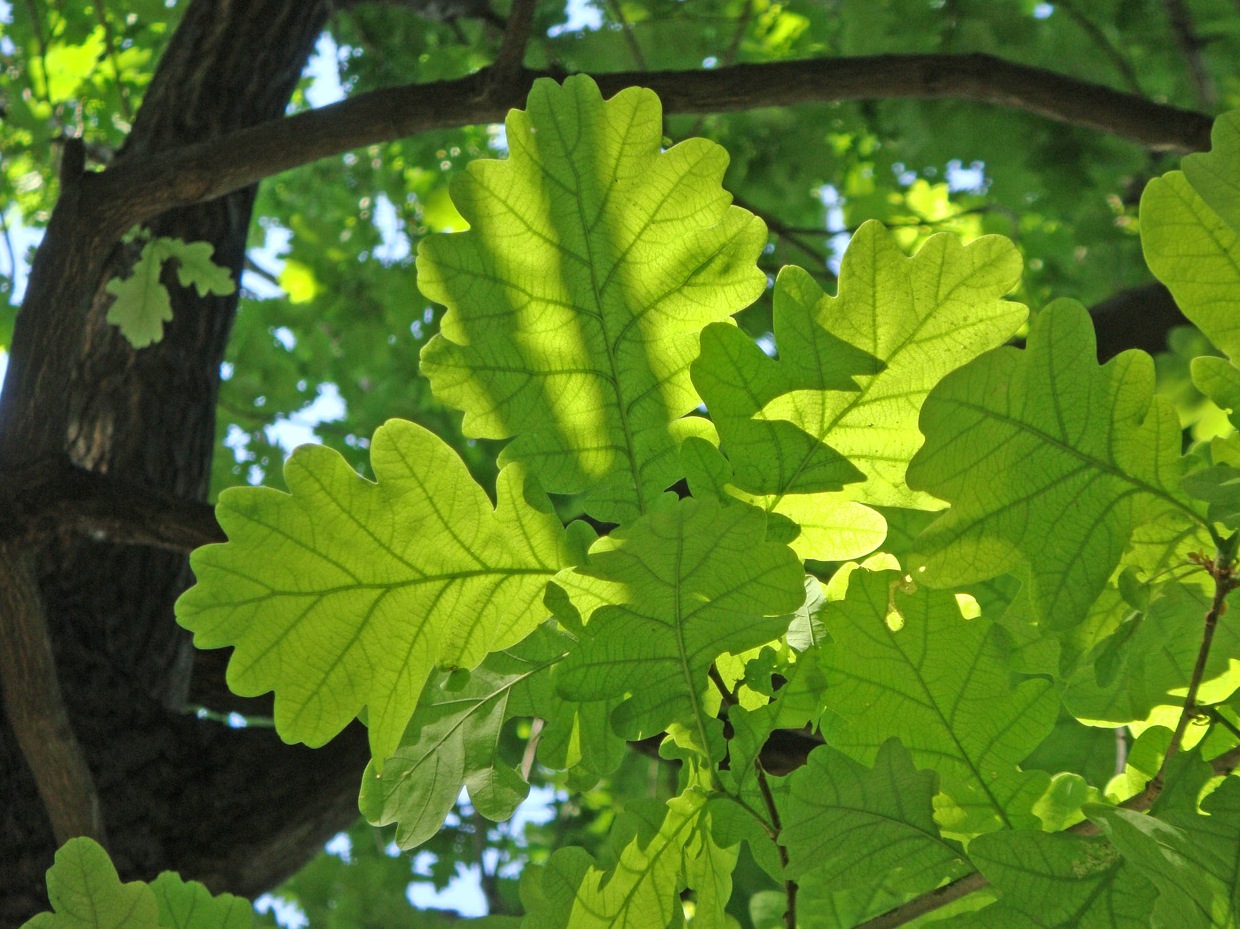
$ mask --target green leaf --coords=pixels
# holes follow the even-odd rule
[[[148,885],[140,881],[122,883],[106,851],[91,839],[81,837],[68,840],[56,853],[54,864],[47,872],[48,895],[54,912],[39,914],[24,924],[23,929],[249,929],[254,923],[253,909],[248,901],[229,894],[214,896],[200,883],[183,881],[176,873],[164,872]]]
[[[943,924],[944,929],[1116,929],[1147,929],[1157,890],[1130,864],[1124,861],[1110,843],[1100,839],[1022,831],[1003,831],[978,837],[969,846],[969,858],[1000,892],[1000,900],[976,913],[955,918]]]
[[[1235,233],[1240,233],[1240,110],[1233,110],[1218,116],[1212,129],[1212,147],[1210,151],[1193,153],[1183,159],[1181,166],[1185,178],[1209,208],[1227,223]]]
[[[230,894],[212,895],[202,883],[184,881],[180,876],[171,872],[162,872],[150,886],[158,902],[161,926],[167,929],[250,929],[254,924],[254,909],[248,901]]]
[[[1077,717],[1111,725],[1121,725],[1147,719],[1154,706],[1183,704],[1183,697],[1170,694],[1188,687],[1200,647],[1204,618],[1210,607],[1211,594],[1199,589],[1176,584],[1153,602],[1147,611],[1135,613],[1117,635],[1104,640],[1084,657],[1067,681],[1063,696],[1065,706]],[[1219,623],[1203,679],[1207,682],[1227,671],[1231,659],[1240,658],[1240,631],[1231,623]],[[1104,657],[1110,661],[1106,678],[1099,670]]]
[[[922,442],[917,417],[927,393],[943,376],[979,354],[1006,342],[1023,323],[1028,312],[1023,305],[1001,299],[1020,281],[1021,259],[1011,241],[990,235],[963,246],[953,235],[933,235],[915,256],[906,258],[879,223],[866,223],[855,234],[842,261],[838,297],[822,296],[811,304],[804,292],[799,301],[830,337],[817,337],[818,364],[853,374],[857,389],[841,391],[827,384],[815,389],[796,389],[767,403],[760,416],[768,420],[785,420],[839,452],[865,474],[866,482],[846,489],[847,497],[871,505],[937,509],[942,503],[905,485],[905,469]],[[855,358],[867,355],[878,362],[858,373]],[[802,292],[808,282],[797,279]]]
[[[1005,827],[1038,826],[1031,809],[1051,782],[1046,772],[1021,771],[1017,765],[1049,734],[1055,722],[1058,699],[1047,680],[1028,680],[1013,687],[1002,634],[983,618],[965,620],[952,593],[923,590],[905,593],[905,584],[895,572],[856,570],[850,576],[846,600],[827,603],[823,619],[833,641],[819,653],[827,682],[822,730],[828,744],[865,764],[874,764],[881,744],[896,737],[911,753],[914,764],[937,772],[942,796],[936,801],[937,819],[949,834],[966,836]]]
[[[687,887],[698,891],[695,926],[725,927],[722,909],[730,893],[730,874],[737,852],[718,848],[711,837],[705,792],[694,787],[667,803],[666,813],[656,833],[642,829],[623,847],[613,868],[603,870],[596,866],[589,855],[577,847],[555,852],[539,876],[541,885],[533,895],[523,891],[527,914],[521,926],[536,929],[661,929],[684,924],[680,892]]]
[[[547,617],[541,601],[546,583],[569,559],[565,534],[545,499],[528,486],[519,466],[505,469],[499,477],[495,509],[453,451],[440,439],[419,426],[394,419],[375,432],[371,459],[378,484],[361,479],[337,453],[320,446],[302,446],[285,464],[289,495],[267,488],[236,488],[221,493],[216,514],[230,541],[197,549],[191,563],[199,582],[177,601],[178,622],[193,631],[199,648],[236,646],[227,671],[230,688],[244,696],[275,690],[275,723],[282,738],[319,746],[335,735],[366,705],[372,751],[380,761],[392,754],[434,665],[474,667],[490,652],[515,644]]]
[[[1193,384],[1206,396],[1220,408],[1229,412],[1229,420],[1234,427],[1240,428],[1240,370],[1225,359],[1210,355],[1195,357],[1191,363],[1191,376]]]
[[[385,762],[371,761],[363,778],[359,804],[362,814],[375,826],[397,823],[396,843],[406,849],[422,844],[438,831],[465,786],[475,810],[493,821],[508,819],[529,791],[527,781],[498,754],[501,729],[506,720],[520,716],[545,718],[538,736],[539,759],[560,770],[582,764],[590,781],[616,768],[626,744],[611,734],[606,720],[611,704],[572,704],[558,698],[552,683],[552,668],[574,645],[574,640],[544,624],[514,647],[490,654],[461,688],[450,687],[451,673],[440,671],[431,676],[397,750]]]
[[[1088,313],[1078,304],[1059,300],[1035,318],[1025,351],[1007,348],[988,354],[944,379],[926,401],[920,422],[927,441],[909,468],[909,484],[949,501],[953,506],[921,535],[912,559],[918,580],[938,586],[957,586],[1022,569],[1029,571],[1032,598],[1040,622],[1048,629],[1064,629],[1079,623],[1104,587],[1137,527],[1169,511],[1177,510],[1200,523],[1202,518],[1178,489],[1180,426],[1170,402],[1153,395],[1154,370],[1148,355],[1126,351],[1101,367],[1096,364],[1094,335]]]
[[[211,294],[225,296],[234,292],[236,287],[228,269],[214,263],[212,259],[214,248],[210,243],[200,241],[187,243],[179,238],[161,238],[154,241],[163,243],[164,257],[177,260],[177,278],[182,287],[194,287],[201,298]]]
[[[234,292],[235,286],[228,269],[218,266],[211,259],[214,247],[208,242],[186,242],[180,238],[158,237],[146,241],[129,277],[111,279],[104,289],[116,298],[108,310],[106,320],[119,327],[122,333],[134,348],[141,348],[160,341],[163,335],[163,323],[172,319],[172,308],[168,292],[160,280],[164,263],[170,259],[177,259],[179,283],[185,287],[194,286],[202,298],[211,293],[223,296]]]
[[[611,717],[618,735],[631,739],[652,735],[677,722],[693,730],[699,748],[715,759],[723,754],[718,721],[701,703],[710,664],[723,652],[737,653],[770,642],[785,633],[793,611],[804,602],[803,567],[787,546],[765,541],[765,515],[750,507],[720,507],[715,501],[687,499],[654,512],[594,543],[587,564],[560,579],[588,619],[582,641],[561,666],[556,682],[563,697],[585,701],[627,696]]]
[[[1156,929],[1227,929],[1240,920],[1240,883],[1235,879],[1240,870],[1240,778],[1230,775],[1200,804],[1204,814],[1177,809],[1158,817],[1123,809],[1091,805],[1087,810],[1128,861],[1159,889],[1161,895],[1148,924]]]
[[[155,240],[146,244],[128,277],[110,279],[104,289],[115,298],[106,315],[106,321],[119,327],[122,334],[134,348],[141,348],[162,340],[164,322],[172,319],[172,308],[167,290],[161,282],[162,259]]]
[[[695,138],[661,152],[662,129],[659,99],[649,90],[629,88],[605,103],[591,79],[575,75],[560,86],[547,79],[535,83],[526,111],[510,111],[507,121],[508,161],[474,161],[453,183],[453,198],[471,228],[463,233],[423,240],[418,257],[419,288],[430,298],[447,306],[440,333],[422,352],[422,367],[441,400],[465,411],[465,434],[496,439],[515,437],[500,460],[526,463],[551,493],[589,492],[586,507],[596,517],[619,522],[646,511],[679,476],[677,447],[703,421],[679,420],[700,405],[687,368],[698,352],[698,332],[709,322],[723,320],[762,294],[766,278],[754,264],[767,239],[762,222],[735,206],[720,184],[727,155],[715,144]]]
[[[789,794],[781,814],[784,824],[779,841],[789,850],[788,876],[799,881],[810,880],[838,889],[868,885],[879,874],[886,875],[886,887],[910,893],[927,892],[958,871],[964,862],[961,850],[943,839],[934,820],[932,801],[937,789],[934,773],[916,770],[908,751],[893,739],[880,746],[872,769],[825,745],[810,753],[807,764],[789,776]]]
[[[157,900],[150,887],[143,882],[121,883],[114,866],[103,848],[89,838],[74,838],[65,843],[56,853],[54,863],[47,873],[48,894],[54,913],[42,913],[25,923],[22,929],[161,929]]]
[[[1236,132],[1240,115],[1238,110],[1216,120],[1211,153],[1186,157],[1182,171],[1173,171],[1150,181],[1142,195],[1139,211],[1141,239],[1146,261],[1153,274],[1167,286],[1182,311],[1223,352],[1233,359],[1240,357],[1240,317],[1237,313],[1240,289],[1240,216],[1236,178],[1240,176],[1240,133]]]

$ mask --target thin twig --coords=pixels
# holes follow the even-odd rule
[[[1076,5],[1075,0],[1059,0],[1057,6],[1065,12],[1093,41],[1112,63],[1120,74],[1129,90],[1138,94],[1144,93],[1134,69],[1127,59],[1094,21],[1084,14]]]
[[[735,204],[760,217],[766,224],[769,230],[776,234],[820,265],[826,265],[826,251],[815,247],[804,240],[804,227],[794,227],[784,223],[776,217],[735,194],[733,200]],[[815,230],[813,234],[825,240],[835,234],[824,229]]]
[[[1191,14],[1183,0],[1163,0],[1170,26],[1176,41],[1184,56],[1197,94],[1199,105],[1210,111],[1217,105],[1218,99],[1217,89],[1213,80],[1206,67],[1202,53],[1205,43],[1196,31]]]
[[[94,4],[96,15],[104,34],[105,42],[113,69],[118,91],[122,114],[127,123],[132,123],[133,117],[128,91],[123,82],[115,38],[107,13],[104,0],[97,0]]]
[[[501,43],[490,72],[489,87],[501,95],[508,84],[518,79],[521,73],[527,45],[530,38],[533,16],[537,0],[514,0]]]
[[[646,60],[630,24],[618,0],[607,0],[606,7],[621,27],[622,37],[629,49],[636,68],[640,71],[648,71],[648,66]]]
[[[1198,711],[1197,700],[1218,622],[1226,609],[1226,598],[1231,591],[1240,585],[1240,580],[1234,572],[1234,559],[1221,551],[1211,562],[1202,562],[1213,579],[1215,587],[1210,607],[1205,617],[1202,638],[1181,713],[1159,770],[1145,790],[1156,792],[1161,791],[1168,765],[1180,749],[1187,727]]]
[[[777,848],[782,871],[786,874],[789,864],[787,848],[778,842],[782,829],[782,825],[778,810],[764,770],[759,759],[755,759],[754,764],[758,785],[774,831],[773,838]],[[786,908],[784,918],[787,929],[796,929],[797,892],[799,887],[793,879],[785,879]]]

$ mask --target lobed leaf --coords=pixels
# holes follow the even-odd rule
[[[1146,354],[1131,350],[1098,367],[1089,315],[1080,305],[1062,300],[1045,309],[1034,321],[1025,351],[1007,348],[986,355],[944,379],[928,396],[919,422],[927,440],[909,467],[909,484],[949,501],[953,506],[919,537],[912,559],[919,580],[939,587],[958,586],[1019,570],[1028,571],[1031,597],[1040,623],[1050,629],[1063,629],[1079,624],[1115,569],[1136,528],[1170,511],[1199,523],[1204,519],[1179,489],[1180,426],[1170,402],[1153,395],[1154,366]]]
[[[1235,877],[1240,873],[1240,777],[1228,776],[1201,804],[1202,811],[1177,809],[1156,816],[1118,808],[1099,806],[1087,808],[1092,818],[1130,863],[1161,892],[1147,924],[1158,929],[1218,929],[1235,925],[1240,918],[1240,884]]]
[[[426,296],[447,306],[440,333],[423,349],[422,366],[440,400],[465,411],[464,431],[473,437],[513,438],[500,461],[525,463],[555,493],[588,492],[586,507],[597,518],[621,522],[649,509],[665,489],[679,478],[677,450],[681,438],[703,421],[679,420],[700,405],[687,368],[698,352],[698,332],[708,323],[726,318],[762,294],[766,277],[754,264],[767,239],[762,222],[731,204],[720,183],[728,158],[721,147],[695,138],[663,152],[660,102],[650,90],[628,88],[606,102],[588,76],[573,76],[560,85],[546,79],[535,82],[526,111],[511,111],[507,120],[508,161],[474,161],[453,184],[453,200],[471,227],[468,232],[422,240],[418,261],[419,285]]]
[[[819,654],[827,682],[822,730],[829,745],[865,764],[873,764],[883,743],[895,737],[909,750],[915,765],[935,771],[939,778],[938,820],[952,835],[972,835],[1005,827],[1038,826],[1032,810],[1051,780],[1044,772],[1020,770],[1019,763],[1052,731],[1059,702],[1048,680],[1027,680],[1013,687],[1002,634],[981,617],[965,621],[953,594],[921,589],[908,594],[895,572],[856,570],[850,576],[845,600],[828,602],[822,615],[832,641]]]
[[[611,716],[617,733],[630,740],[654,734],[677,722],[691,729],[700,749],[715,759],[723,750],[718,721],[701,703],[710,664],[724,652],[738,653],[781,637],[805,596],[802,565],[788,547],[765,540],[766,515],[750,507],[721,508],[715,501],[687,499],[656,511],[596,542],[586,564],[559,579],[587,618],[581,641],[558,670],[557,687],[563,696],[580,702],[625,697]]]
[[[538,736],[539,758],[558,770],[582,765],[586,781],[593,781],[617,767],[626,745],[611,734],[607,719],[610,703],[574,705],[557,697],[551,680],[552,670],[574,644],[572,638],[543,625],[518,645],[490,654],[461,687],[453,688],[449,672],[436,672],[430,679],[397,749],[386,761],[371,760],[363,777],[359,804],[362,814],[375,826],[397,823],[396,844],[406,849],[422,844],[438,831],[465,787],[477,812],[494,821],[507,820],[528,792],[528,782],[498,754],[501,730],[506,720],[517,717],[536,717],[544,721]]]
[[[934,818],[932,800],[937,791],[934,773],[916,770],[908,751],[893,739],[880,746],[873,767],[867,767],[827,745],[811,751],[806,765],[789,775],[789,796],[783,807],[780,842],[789,848],[788,876],[799,881],[809,880],[839,889],[869,885],[877,875],[886,875],[884,886],[907,893],[924,893],[959,872],[964,860],[961,849],[943,839]]]
[[[92,839],[80,837],[69,840],[57,851],[53,865],[46,874],[48,894],[53,910],[35,916],[23,925],[23,929],[247,929],[254,924],[253,910],[247,901],[229,894],[214,896],[200,883],[185,881],[171,872],[164,872],[149,884],[139,881],[122,883],[106,851]]]
[[[813,313],[813,325],[827,333],[816,338],[817,364],[835,376],[852,375],[857,389],[840,391],[829,384],[792,390],[768,402],[759,414],[763,420],[786,421],[843,455],[864,474],[865,481],[845,491],[849,498],[871,505],[939,509],[942,503],[906,484],[905,469],[922,442],[917,416],[929,391],[948,373],[981,353],[1005,343],[1023,323],[1028,312],[1023,305],[1002,299],[1020,280],[1021,260],[1010,240],[988,235],[965,246],[948,234],[933,235],[913,258],[905,257],[880,223],[868,222],[856,232],[842,260],[837,297],[803,294],[807,281],[797,278],[803,311]],[[872,358],[869,366],[858,371],[857,358]]]
[[[969,858],[1000,892],[1000,900],[975,913],[959,916],[942,924],[945,929],[1149,929],[1150,912],[1158,893],[1139,871],[1121,857],[1109,842],[1096,838],[1018,831],[1002,831],[978,837],[969,846]]]
[[[698,891],[694,925],[707,929],[722,929],[727,925],[723,910],[731,891],[731,873],[736,861],[736,850],[719,849],[711,837],[709,812],[704,791],[695,787],[668,802],[666,812],[653,835],[642,829],[621,850],[613,868],[600,869],[587,852],[575,847],[556,851],[538,876],[539,885],[531,894],[523,883],[526,916],[521,926],[531,929],[661,929],[684,924],[680,892],[687,887]]]
[[[234,488],[221,493],[216,514],[230,541],[197,549],[190,561],[199,582],[177,601],[178,621],[193,632],[198,648],[236,646],[228,667],[229,687],[243,696],[275,690],[275,723],[283,739],[321,746],[367,705],[372,750],[380,762],[393,752],[434,665],[474,667],[490,652],[517,643],[547,617],[541,601],[548,580],[570,559],[565,533],[545,499],[528,486],[519,466],[500,472],[495,509],[457,456],[440,438],[412,423],[392,420],[375,432],[371,458],[378,484],[361,479],[336,452],[319,446],[302,446],[285,464],[289,495],[267,488]]]

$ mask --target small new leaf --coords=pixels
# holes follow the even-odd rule
[[[106,317],[108,322],[118,326],[125,337],[134,348],[141,348],[162,340],[164,323],[172,319],[172,309],[169,294],[160,279],[164,263],[170,259],[176,259],[178,280],[183,287],[194,286],[201,298],[212,292],[223,297],[235,291],[235,285],[228,270],[212,262],[213,245],[205,242],[186,242],[178,238],[157,237],[146,241],[129,277],[111,279],[104,289],[115,297]]]

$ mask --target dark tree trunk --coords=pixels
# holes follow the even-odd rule
[[[356,816],[356,786],[365,754],[365,737],[352,730],[318,753],[282,745],[270,729],[234,730],[187,713],[191,690],[219,692],[222,661],[205,661],[193,681],[194,657],[186,635],[173,621],[173,602],[191,581],[184,555],[55,534],[28,541],[21,564],[32,565],[68,722],[93,781],[110,851],[124,878],[149,877],[170,868],[222,890],[255,895],[298,868],[324,839]],[[175,313],[160,344],[134,351],[104,318],[108,307],[102,286],[130,258],[116,242],[116,217],[97,216],[71,169],[63,179],[64,192],[39,254],[19,320],[0,412],[0,464],[9,475],[71,463],[188,500],[205,500],[210,469],[219,371],[237,297],[201,299],[167,279]],[[193,0],[160,64],[129,139],[116,160],[148,156],[281,116],[329,12],[327,0]],[[0,927],[15,926],[46,905],[42,879],[57,844],[46,803],[41,800],[28,756],[7,719],[0,721]],[[162,215],[152,225],[153,233],[212,243],[216,261],[240,276],[254,195],[252,187],[196,207]],[[22,489],[9,481],[0,508],[20,499]],[[5,699],[17,699],[10,679]]]

